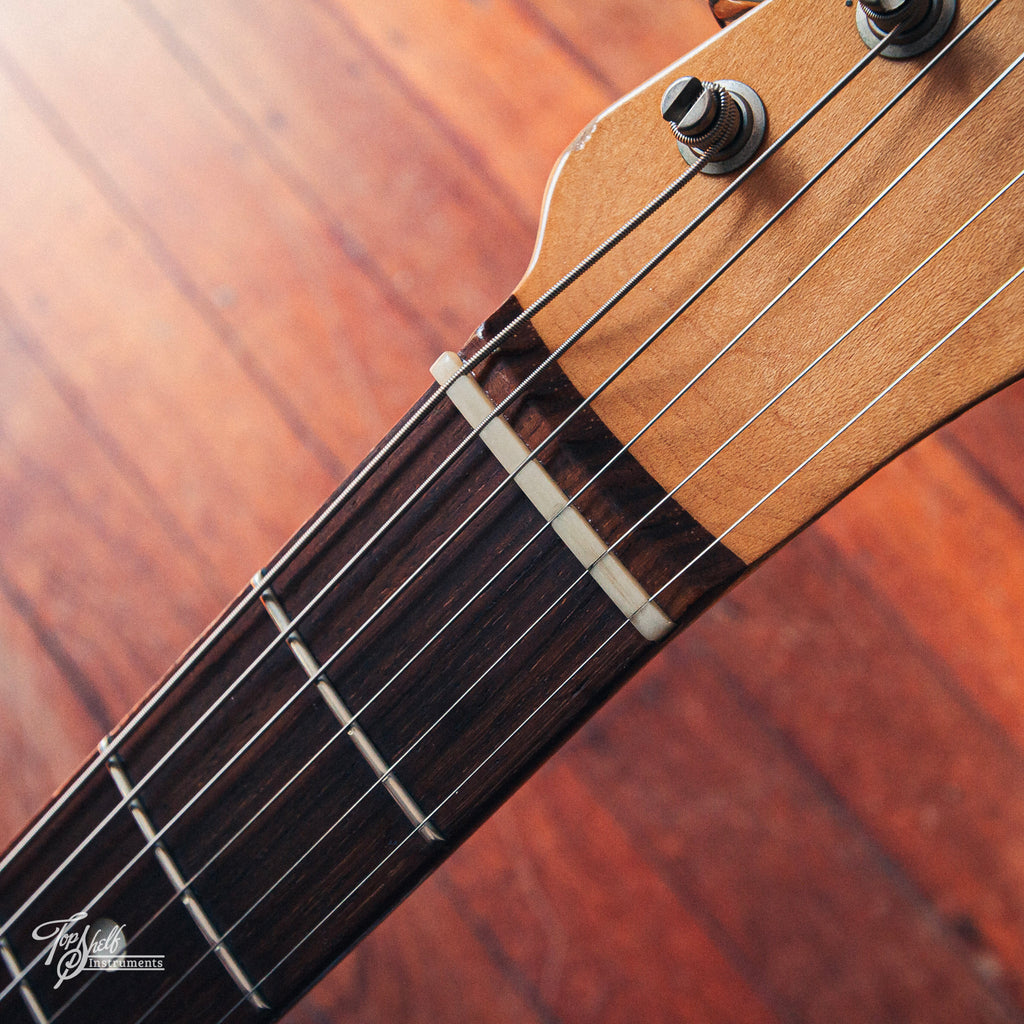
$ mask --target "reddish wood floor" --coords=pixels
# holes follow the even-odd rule
[[[0,11],[0,837],[2,845],[428,383],[427,365],[442,347],[456,347],[511,289],[528,259],[544,181],[560,150],[599,109],[714,31],[702,1],[604,0],[80,0],[5,0]],[[290,1016],[297,1022],[1024,1021],[1024,390],[1002,393],[887,468],[719,604],[619,697]]]

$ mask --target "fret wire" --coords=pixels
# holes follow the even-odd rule
[[[859,327],[860,327],[1024,177],[1022,170],[979,208],[897,284],[869,309],[678,484],[666,494],[645,515],[609,546],[608,551],[586,568],[471,685],[395,761],[386,774],[389,776],[445,719],[518,645],[535,627],[570,594],[596,564],[626,539],[688,482],[773,406]],[[247,911],[224,933],[225,940],[385,780],[379,779],[366,790]],[[546,523],[353,716],[353,721],[364,711],[440,636],[464,610],[470,606],[541,534],[550,524]],[[344,729],[334,735],[266,803],[198,869],[187,884],[192,884],[320,755]],[[666,414],[668,411],[692,386],[698,378],[695,378],[676,394],[629,442],[568,500],[567,505],[573,501],[619,458],[631,445]],[[728,345],[726,351],[771,309],[788,290],[788,286],[759,313],[750,322]],[[677,575],[687,572],[691,567],[727,535],[722,534]],[[159,916],[169,903],[157,910],[132,939],[142,933]],[[934,141],[909,167],[915,167],[936,146]],[[905,170],[880,195],[886,195],[907,175]],[[939,136],[941,139],[963,120],[963,113]],[[68,1001],[58,1014],[73,1002],[89,982]],[[201,961],[197,961],[179,981],[183,980]],[[808,265],[808,268],[820,260],[822,253]],[[738,520],[727,532],[730,532],[743,520]],[[755,509],[776,491],[778,486]],[[878,198],[868,206],[877,205]],[[969,109],[976,107],[977,99]],[[654,594],[648,599],[654,601]]]
[[[724,190],[665,248],[671,251],[741,185],[744,180],[798,131],[879,55],[889,39],[887,35]],[[455,460],[479,433],[519,395],[517,388],[469,435],[413,493],[350,562],[345,565],[291,621],[290,628],[297,626],[354,563],[379,537]],[[167,762],[180,747],[234,692],[282,641],[283,633],[275,638],[163,756],[135,785],[135,793]],[[111,749],[115,751],[183,675],[222,633],[219,625],[132,719],[123,726],[116,736],[106,737]],[[63,805],[105,762],[102,757],[95,757],[0,862],[0,873]],[[91,843],[129,799],[125,796],[76,848],[0,927],[0,934],[9,929],[32,903],[71,863],[79,851]],[[221,625],[226,629],[254,602],[249,592],[237,602]],[[660,255],[646,265],[615,297],[616,303],[660,262]],[[552,353],[519,387],[524,387],[566,350],[568,341]],[[498,492],[513,481],[521,466],[506,478],[484,503],[488,505]],[[347,489],[332,502],[334,509],[351,489]],[[12,990],[9,984],[0,994],[0,1002]],[[443,388],[431,395],[431,402],[445,392]],[[593,316],[586,326],[587,331],[597,322]],[[578,411],[595,398],[596,394],[588,397]],[[602,317],[612,306],[607,304],[600,310]],[[475,363],[471,359],[462,371],[466,372]],[[570,342],[575,343],[583,333],[577,332]],[[275,574],[282,566],[280,559],[274,568]],[[1002,0],[993,0],[986,12]],[[550,434],[541,445],[554,439]],[[323,522],[324,512],[316,521]]]
[[[1023,266],[989,296],[868,403],[741,516],[719,535],[649,598],[653,602],[667,589],[693,568],[695,564],[815,459],[954,336],[968,323],[1024,274]],[[504,739],[444,797],[430,813],[433,818],[480,771],[591,661],[630,623],[628,619],[623,622]],[[418,833],[413,829],[383,858],[261,977],[258,984],[263,984],[305,944],[327,920],[342,907],[384,866]],[[243,1000],[239,1000],[216,1024],[222,1024]],[[141,1024],[150,1010],[134,1023]]]
[[[876,52],[884,46],[887,40],[883,39],[875,49],[873,50],[854,67],[836,86],[812,107],[785,133],[767,150],[761,155],[755,163],[748,168],[748,171],[741,175],[733,182],[732,186],[720,195],[716,201],[709,205],[704,214],[701,215],[701,219],[705,216],[722,201],[723,201],[732,189],[739,185],[747,173],[751,173],[759,163],[766,159],[797,131],[801,127],[809,121],[812,115],[817,112],[829,101],[836,95],[841,87],[842,87],[865,67],[870,60],[875,56]],[[895,96],[869,124],[835,156],[817,176],[810,182],[792,199],[788,205],[792,205],[796,200],[812,184],[830,167],[857,141],[861,138],[878,119],[882,116],[912,88],[931,68],[936,62],[940,59],[985,17],[992,10],[999,4],[1000,0],[992,0],[992,2],[970,23],[930,62],[919,72],[917,76]],[[202,719],[193,725],[191,729],[165,756],[161,761],[157,763],[144,778],[137,783],[133,792],[137,792],[142,786],[161,766],[181,744],[201,723]],[[302,615],[308,612],[323,595],[331,585],[332,587],[334,580],[317,595],[317,596],[297,617],[291,621],[293,625],[297,623]],[[94,834],[87,838],[82,845],[80,843],[80,848],[88,843],[104,826],[113,816],[120,807],[119,804],[94,830]],[[239,680],[232,684],[232,688],[238,685],[243,677],[244,679],[246,674],[252,671],[255,666],[269,651],[269,646],[267,650],[257,659],[257,662],[250,666]],[[529,460],[525,460],[523,464],[508,477],[501,486],[508,483],[513,479],[515,475]],[[11,990],[12,986],[10,985],[2,992],[0,992],[0,1002]],[[9,925],[25,908],[24,904],[14,916],[13,916],[5,927],[9,927]],[[207,785],[208,786],[219,777],[228,766],[224,766],[218,773]],[[764,228],[761,233],[776,220],[777,220],[784,210],[778,212],[774,218]],[[685,230],[687,232],[693,229],[698,221],[694,221]],[[478,434],[481,429],[485,426],[487,421],[474,430],[474,434]],[[177,815],[172,821],[165,825],[161,832],[162,833],[178,817]],[[755,235],[748,243],[748,245],[753,243],[759,235]],[[248,749],[249,743],[236,756],[236,759],[246,749]],[[254,742],[257,737],[262,733],[263,729],[249,742]],[[284,706],[274,717],[275,718],[285,710]],[[324,517],[322,514],[316,521],[321,523]],[[515,395],[510,395],[506,401],[507,402],[512,400]],[[68,858],[68,863],[74,856],[77,850]],[[493,415],[497,415],[501,408],[500,405]],[[286,703],[285,707],[290,706],[291,699]],[[281,638],[275,638],[275,644]],[[528,381],[524,381],[522,386],[525,386]],[[554,356],[548,356],[549,360],[554,358]],[[578,409],[571,415],[574,415],[580,410]],[[294,694],[292,700],[299,695]],[[535,373],[540,372],[538,371],[544,367],[540,367]],[[596,396],[591,396],[589,400],[591,400]],[[207,713],[212,712],[212,707]],[[55,874],[59,873],[62,869],[61,868]],[[545,440],[551,440],[550,436]],[[44,883],[42,889],[48,883]],[[721,273],[726,269],[723,267]],[[30,901],[38,892],[32,897],[30,897]],[[274,646],[273,642],[270,647]],[[119,738],[123,739],[123,735]],[[222,698],[227,695],[222,695]]]

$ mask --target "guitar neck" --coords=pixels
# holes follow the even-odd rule
[[[154,985],[139,985],[137,974],[77,975],[54,990],[54,964],[37,963],[26,978],[47,1017],[73,999],[62,1020],[174,1020],[197,993],[212,1001],[211,1018],[245,1019],[261,1005],[283,1010],[402,898],[683,623],[744,571],[745,565],[685,515],[591,413],[581,414],[549,444],[544,440],[582,399],[554,364],[496,425],[539,450],[534,467],[568,507],[552,529],[526,487],[508,485],[506,470],[482,439],[470,439],[466,417],[448,400],[434,404],[351,497],[301,535],[182,662],[161,700],[145,705],[110,738],[92,772],[36,827],[9,866],[0,914],[16,918],[5,937],[22,967],[41,952],[36,927],[80,912],[122,925],[132,954],[164,954],[165,970]],[[512,345],[479,372],[494,403],[537,367],[544,348],[525,325]],[[453,466],[390,528],[388,522],[460,446]],[[465,355],[519,314],[512,301],[487,326]],[[674,572],[711,545],[692,572],[667,586]],[[602,536],[615,546],[603,559],[584,546]],[[21,903],[44,885],[46,892],[19,916]],[[82,893],[102,893],[83,909]]]

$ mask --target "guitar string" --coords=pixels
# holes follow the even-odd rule
[[[652,603],[743,522],[880,402],[903,381],[1024,274],[1024,265],[915,361],[760,499],[713,540],[649,598],[647,603]],[[445,796],[429,814],[432,818],[448,803],[561,691],[631,623],[625,620],[503,740]],[[266,972],[256,982],[251,992],[262,985],[278,970],[340,909],[418,833],[415,828],[400,841]],[[221,1024],[246,1000],[244,995],[216,1023]],[[140,1024],[151,1011],[147,1011],[133,1023]]]
[[[717,448],[689,473],[608,548],[611,553],[669,501],[692,479],[804,378],[1000,199],[1024,177],[1022,170],[963,223],[896,285],[892,288]],[[601,555],[576,578],[449,706],[393,763],[385,775],[392,775],[400,765],[495,668],[553,611],[562,603],[605,555]],[[236,928],[340,825],[382,784],[383,778],[374,782],[220,937],[225,942]],[[340,729],[187,881],[190,886],[320,755],[344,729]],[[543,531],[543,526],[520,549],[406,664],[400,672],[440,635],[456,616],[473,602]],[[692,381],[666,404],[630,442],[634,441],[661,419],[690,388]],[[152,1005],[151,1010],[172,993],[209,954],[209,949]],[[133,935],[131,941],[135,942],[173,901],[173,897],[155,912]],[[91,978],[50,1019],[55,1021],[91,985]],[[624,453],[622,449],[586,486]],[[146,1019],[144,1014],[135,1024]],[[764,314],[758,314],[752,324]],[[582,492],[582,487],[570,502]],[[714,544],[700,554],[706,554]]]
[[[0,934],[6,933],[25,911],[71,863],[81,850],[90,844],[121,808],[125,806],[182,745],[258,666],[292,629],[310,613],[353,563],[352,558],[290,622],[287,630],[279,634],[143,777],[133,787],[8,919],[0,929]],[[877,56],[888,40],[888,35],[863,58],[796,122],[769,147],[653,259],[622,287],[613,299],[599,311],[602,316],[648,274],[733,192],[745,177],[781,147]],[[364,553],[372,542],[407,508],[468,445],[488,423],[513,401],[524,388],[600,318],[595,314],[575,336],[548,356],[543,363],[510,394],[418,488],[357,555]],[[5,867],[48,818],[45,814],[0,865]],[[106,756],[125,740],[126,734],[123,730],[110,743]],[[91,773],[106,760],[98,757],[82,771]],[[512,473],[500,486],[508,485],[515,478]],[[11,990],[10,985],[0,993],[0,1000]],[[1001,0],[992,0],[987,10],[994,8]],[[57,807],[50,807],[49,816],[56,812]],[[597,395],[591,395],[584,403],[592,401]]]
[[[989,8],[986,8],[985,14],[987,11],[995,6],[998,1],[999,0],[994,0],[996,1],[989,5]],[[141,784],[141,781],[140,783],[137,783],[135,787],[135,790],[136,792]],[[980,20],[980,15],[978,19],[975,20]],[[26,970],[30,969],[27,966]],[[966,34],[966,32],[964,33],[962,33],[962,35]],[[156,840],[152,841],[155,842],[156,842]],[[167,826],[165,826],[165,830]],[[957,38],[959,38],[958,36]],[[1,992],[0,994],[2,994]],[[170,825],[170,822],[169,823]],[[30,966],[31,968],[31,965]]]
[[[334,515],[447,393],[452,384],[471,371],[523,323],[543,309],[673,197],[702,170],[708,159],[703,153],[694,164],[564,276],[491,338],[483,348],[467,360],[457,373],[439,389],[433,389],[357,471],[354,475],[263,573],[264,581],[270,585],[290,561],[299,554]],[[183,663],[145,702],[120,729],[116,738],[108,737],[110,745],[73,780],[73,787],[61,795],[61,803],[50,810],[54,813],[106,759],[154,710],[171,689],[258,598],[250,589],[229,609],[207,637],[191,651]],[[19,851],[45,823],[45,819],[37,823],[0,861],[0,874]]]
[[[805,276],[834,246],[838,240],[846,236],[853,227],[862,220],[865,215],[879,203],[915,167],[942,141],[957,124],[959,124],[970,110],[973,110],[982,97],[980,97],[948,127],[896,179],[852,221],[850,225],[837,236],[837,238],[809,263],[703,370],[692,380],[625,446],[605,466],[570,498],[568,499],[567,504],[571,503],[588,487],[596,481],[619,458],[666,413],[696,382],[726,352],[761,319],[766,313]],[[760,410],[740,430],[693,471],[693,472],[651,510],[621,538],[609,550],[613,550],[618,544],[632,533],[651,515],[657,510],[658,507],[669,501],[680,488],[715,457],[720,451],[733,440],[823,359],[843,340],[897,291],[913,276],[953,241],[960,234],[1019,180],[1020,175],[1004,187],[893,289],[858,321],[820,355],[807,368],[781,392]],[[422,652],[443,633],[455,619],[486,589],[536,540],[548,524],[544,525],[352,716],[357,719],[384,690],[388,688]],[[221,853],[237,839],[333,741],[346,730],[343,727],[322,746],[187,882],[190,885],[219,857]],[[171,901],[162,907],[142,927],[133,939],[143,932]],[[161,833],[174,824],[186,808],[164,826]],[[429,735],[439,722],[435,722],[427,731]],[[94,898],[93,903],[104,895],[105,890]],[[481,681],[479,678],[470,688],[471,691]],[[396,762],[387,774],[393,772],[399,762]],[[590,566],[579,579],[586,578]],[[454,707],[448,709],[442,717],[442,720]],[[368,793],[356,801],[356,807]],[[410,751],[406,751],[399,760],[400,762]],[[92,903],[84,908],[87,911],[91,909]],[[497,662],[487,670],[489,673],[495,666]],[[459,698],[460,701],[469,691],[467,691]],[[355,808],[350,808],[343,818]],[[371,787],[371,791],[382,780]],[[314,848],[324,837],[314,844]],[[332,829],[341,822],[336,822]],[[117,881],[116,877],[110,884]],[[574,582],[569,589],[576,585]],[[232,927],[237,926],[237,922]],[[224,936],[226,939],[228,932]],[[257,903],[261,902],[263,897]]]

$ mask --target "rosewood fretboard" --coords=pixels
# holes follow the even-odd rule
[[[335,584],[337,573],[470,430],[446,399],[409,434],[387,460],[302,549],[254,584],[264,601],[241,597],[249,605],[127,739],[110,738],[111,759],[87,779],[17,856],[0,901],[12,963],[30,965],[45,945],[31,934],[38,925],[87,909],[89,921],[105,918],[124,926],[129,955],[163,954],[163,973],[84,972],[55,988],[55,964],[37,963],[27,971],[22,998],[9,996],[3,1008],[19,1019],[175,1022],[200,997],[208,1019],[263,1019],[286,1008],[433,868],[656,648],[633,627],[542,519],[479,439]],[[647,592],[654,593],[713,538],[671,501],[619,545],[614,542],[665,496],[654,482],[588,411],[547,446],[544,440],[581,398],[554,366],[506,412],[507,420],[566,494]],[[658,599],[674,622],[683,624],[744,572],[743,562],[719,545]],[[500,402],[546,353],[528,324],[477,374],[493,402]],[[482,330],[466,354],[521,312],[513,299]],[[421,566],[495,490],[498,494],[423,572]],[[108,815],[112,818],[78,854],[73,852]],[[325,594],[294,627],[287,627],[323,590]],[[17,908],[40,886],[44,891],[21,913]],[[136,805],[117,809],[122,793],[131,794]],[[593,473],[607,466],[596,485],[586,486]]]

